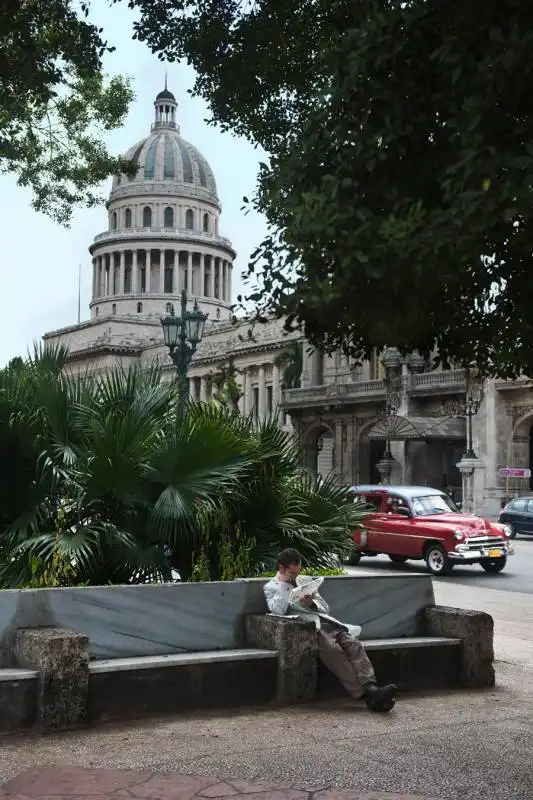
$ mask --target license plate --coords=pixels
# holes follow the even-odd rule
[[[497,558],[502,557],[502,552],[499,550],[490,550],[488,554],[488,557],[491,558]]]

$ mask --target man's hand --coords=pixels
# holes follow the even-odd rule
[[[278,579],[282,582],[290,583],[293,579],[290,573],[287,571],[282,572],[280,571],[278,575]]]
[[[306,595],[308,596],[305,596],[299,601],[301,605],[306,606],[306,607],[311,606],[313,602],[313,597],[310,595]]]

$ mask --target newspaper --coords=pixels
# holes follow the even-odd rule
[[[300,585],[292,589],[290,595],[290,604],[298,603],[303,597],[310,596],[316,593],[324,581],[324,577],[318,577],[302,585]]]

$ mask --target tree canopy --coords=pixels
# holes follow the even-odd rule
[[[6,0],[0,7],[0,171],[17,175],[18,184],[32,190],[34,207],[60,222],[67,223],[75,205],[90,206],[101,200],[95,188],[102,180],[120,171],[130,172],[132,166],[107,151],[102,136],[122,124],[133,95],[128,81],[118,76],[107,80],[102,71],[102,57],[112,49],[102,37],[102,31],[89,21],[89,2],[79,5],[68,0]]]
[[[269,163],[262,165],[254,206],[265,214],[271,229],[249,265],[249,294],[259,310],[286,316],[288,326],[302,326],[311,343],[330,351],[341,347],[355,358],[387,345],[428,354],[437,350],[442,361],[476,362],[481,369],[507,378],[522,370],[533,375],[533,320],[529,306],[533,291],[532,248],[533,114],[528,92],[532,75],[533,5],[525,0],[265,0],[129,0],[140,13],[135,34],[166,60],[185,58],[199,74],[194,90],[209,103],[214,121],[245,136],[269,152]]]

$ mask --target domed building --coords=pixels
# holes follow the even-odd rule
[[[357,366],[339,353],[325,355],[310,351],[298,333],[286,334],[280,319],[257,327],[252,337],[247,336],[248,324],[244,322],[241,330],[231,322],[232,274],[236,255],[230,241],[220,234],[221,207],[213,171],[202,154],[180,135],[175,96],[166,88],[154,99],[155,117],[149,134],[125,154],[138,165],[135,175],[115,177],[107,205],[108,229],[97,235],[89,248],[92,258],[92,292],[89,320],[45,334],[44,341],[68,345],[70,368],[83,373],[102,373],[115,366],[159,364],[170,378],[176,372],[163,341],[160,318],[175,309],[179,313],[180,292],[186,290],[190,307],[195,300],[208,316],[206,329],[189,369],[190,396],[195,400],[208,400],[214,392],[213,376],[232,369],[240,390],[239,409],[259,421],[281,411],[280,419],[297,433],[304,467],[323,475],[333,472],[343,484],[388,482],[431,485],[463,495],[466,507],[495,516],[503,497],[533,491],[533,394],[530,379],[486,382],[473,415],[465,369],[435,370],[415,353],[402,358],[394,347]],[[473,450],[476,456],[462,475],[457,466],[464,453]],[[513,467],[522,477],[505,477],[504,467]]]
[[[194,146],[181,137],[177,121],[177,103],[173,94],[166,89],[157,95],[155,102],[155,118],[148,136],[128,150],[124,157],[138,164],[137,173],[131,177],[120,175],[114,179],[108,203],[108,230],[96,236],[90,250],[93,257],[93,288],[90,306],[92,320],[103,316],[160,315],[171,308],[182,289],[186,289],[189,296],[197,298],[202,311],[208,313],[211,320],[226,320],[230,317],[232,269],[235,253],[229,240],[219,235],[220,204],[214,175],[206,159]]]
[[[157,362],[170,377],[176,372],[163,341],[161,318],[174,310],[179,315],[182,290],[187,292],[189,310],[195,301],[208,317],[204,334],[189,370],[190,396],[197,400],[208,400],[213,393],[211,376],[231,364],[241,386],[240,410],[260,420],[276,412],[281,398],[281,370],[276,360],[290,339],[299,337],[284,335],[280,320],[262,327],[252,339],[247,337],[247,324],[241,333],[231,320],[233,261],[237,257],[230,241],[219,233],[221,205],[213,172],[208,162],[195,146],[182,137],[177,120],[178,103],[167,87],[154,98],[154,117],[149,134],[126,152],[125,157],[138,164],[134,176],[118,175],[113,181],[107,207],[107,229],[96,236],[89,248],[92,259],[92,289],[89,320],[44,334],[45,342],[66,345],[69,349],[69,367],[84,374],[103,372],[119,364],[125,367],[134,364],[147,367]]]

